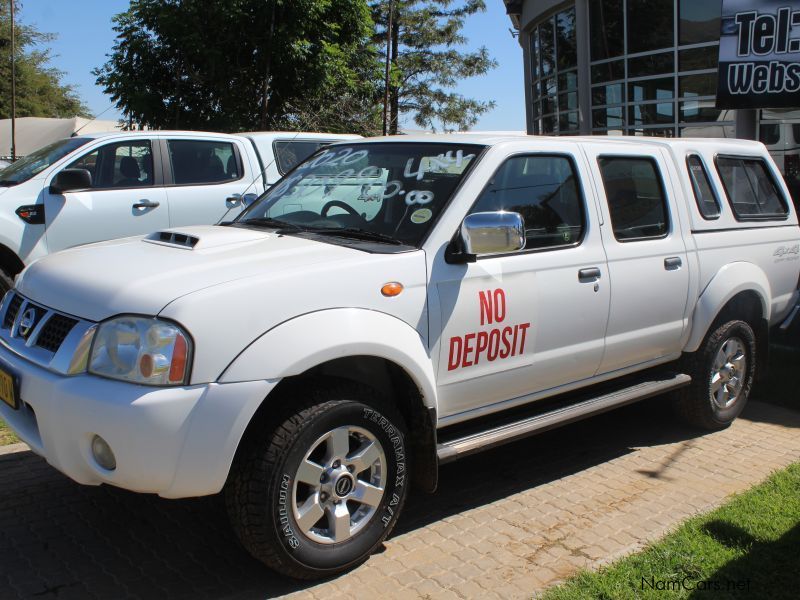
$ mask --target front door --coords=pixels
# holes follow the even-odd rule
[[[689,279],[689,267],[676,198],[665,167],[666,161],[659,149],[625,149],[615,146],[613,154],[606,154],[601,144],[587,148],[589,160],[605,202],[601,202],[605,222],[602,231],[612,289],[605,354],[599,370],[602,374],[680,353],[682,335],[686,326]]]
[[[54,194],[48,190],[51,179],[47,180],[43,191],[45,210],[47,244],[50,252],[56,251],[82,244],[123,237],[146,234],[169,227],[169,217],[166,195],[158,180],[151,140],[139,138],[106,144],[88,152],[66,167],[88,169],[92,176],[92,185],[90,189]]]
[[[431,291],[441,311],[442,332],[439,345],[438,377],[440,417],[452,416],[594,376],[602,357],[610,291],[593,194],[587,199],[578,173],[585,160],[566,147],[563,153],[514,155],[504,161],[469,212],[512,211],[520,213],[525,221],[527,242],[523,251],[506,255],[482,256],[473,264],[444,266],[432,275]]]

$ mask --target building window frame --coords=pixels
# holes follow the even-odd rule
[[[576,59],[574,66],[562,69],[558,54],[558,31],[557,27],[559,16],[573,11],[573,33],[577,45],[576,27],[577,11],[575,1],[558,7],[533,23],[528,32],[530,55],[530,69],[532,133],[548,135],[578,135],[580,131],[580,103],[579,66]],[[542,25],[549,22],[552,29],[552,71],[545,76],[542,72],[542,41],[541,37]],[[574,75],[574,87],[562,86],[562,77]],[[565,99],[569,105],[571,94],[574,94],[574,108],[567,107],[562,110],[562,103]],[[542,85],[552,83],[554,93],[543,93]],[[561,123],[575,123],[567,126],[566,130],[561,128]]]

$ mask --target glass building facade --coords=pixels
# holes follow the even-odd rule
[[[767,110],[722,110],[715,108],[716,98],[722,0],[504,0],[514,25],[519,29],[524,56],[528,133],[548,135],[645,135],[669,137],[736,137],[760,140],[766,144],[785,176],[796,202],[800,202],[800,97],[797,109]]]
[[[531,133],[552,134],[605,133],[666,136],[695,135],[729,137],[734,135],[734,113],[714,109],[716,88],[721,6],[719,2],[698,0],[590,0],[584,4],[582,13],[589,23],[577,23],[576,2],[560,5],[533,23],[526,32],[530,49],[528,56],[532,89],[530,93]],[[578,39],[581,34],[588,35],[587,62],[579,66],[588,72],[588,87],[579,85]],[[590,113],[584,115],[582,127],[579,98],[585,94]]]

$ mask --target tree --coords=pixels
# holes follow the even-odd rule
[[[495,103],[466,98],[452,90],[461,79],[483,75],[497,65],[484,46],[466,54],[458,48],[467,42],[461,31],[467,17],[485,10],[485,0],[394,0],[391,39],[391,68],[389,92],[390,133],[397,133],[400,114],[413,113],[415,123],[422,128],[436,129],[437,123],[444,131],[469,129],[477,122],[478,117],[494,107]],[[374,40],[385,48],[390,0],[381,0],[371,3],[376,29]]]
[[[90,116],[87,108],[80,99],[72,86],[61,83],[62,72],[48,65],[52,57],[50,49],[42,47],[54,39],[55,35],[40,32],[33,27],[15,22],[16,117],[46,117],[69,118],[77,116]],[[0,7],[0,118],[11,118],[11,32],[10,9],[8,2],[1,2]],[[19,10],[19,1],[14,6]]]
[[[318,130],[372,133],[378,128],[379,59],[371,42],[372,20],[365,0],[132,0],[129,10],[114,17],[117,40],[105,65],[94,71],[98,81],[128,119],[155,128],[183,128],[228,131],[313,128]]]

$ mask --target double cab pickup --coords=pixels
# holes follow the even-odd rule
[[[107,484],[173,499],[224,493],[232,526],[247,549],[271,568],[298,579],[326,577],[363,562],[393,529],[410,488],[435,490],[439,464],[649,397],[660,396],[691,424],[704,429],[725,428],[739,415],[765,362],[770,332],[796,315],[800,274],[800,227],[784,183],[763,144],[745,141],[423,135],[346,141],[321,149],[294,168],[230,223],[162,229],[150,235],[88,245],[49,255],[26,267],[0,305],[0,415],[36,453],[81,485]]]

